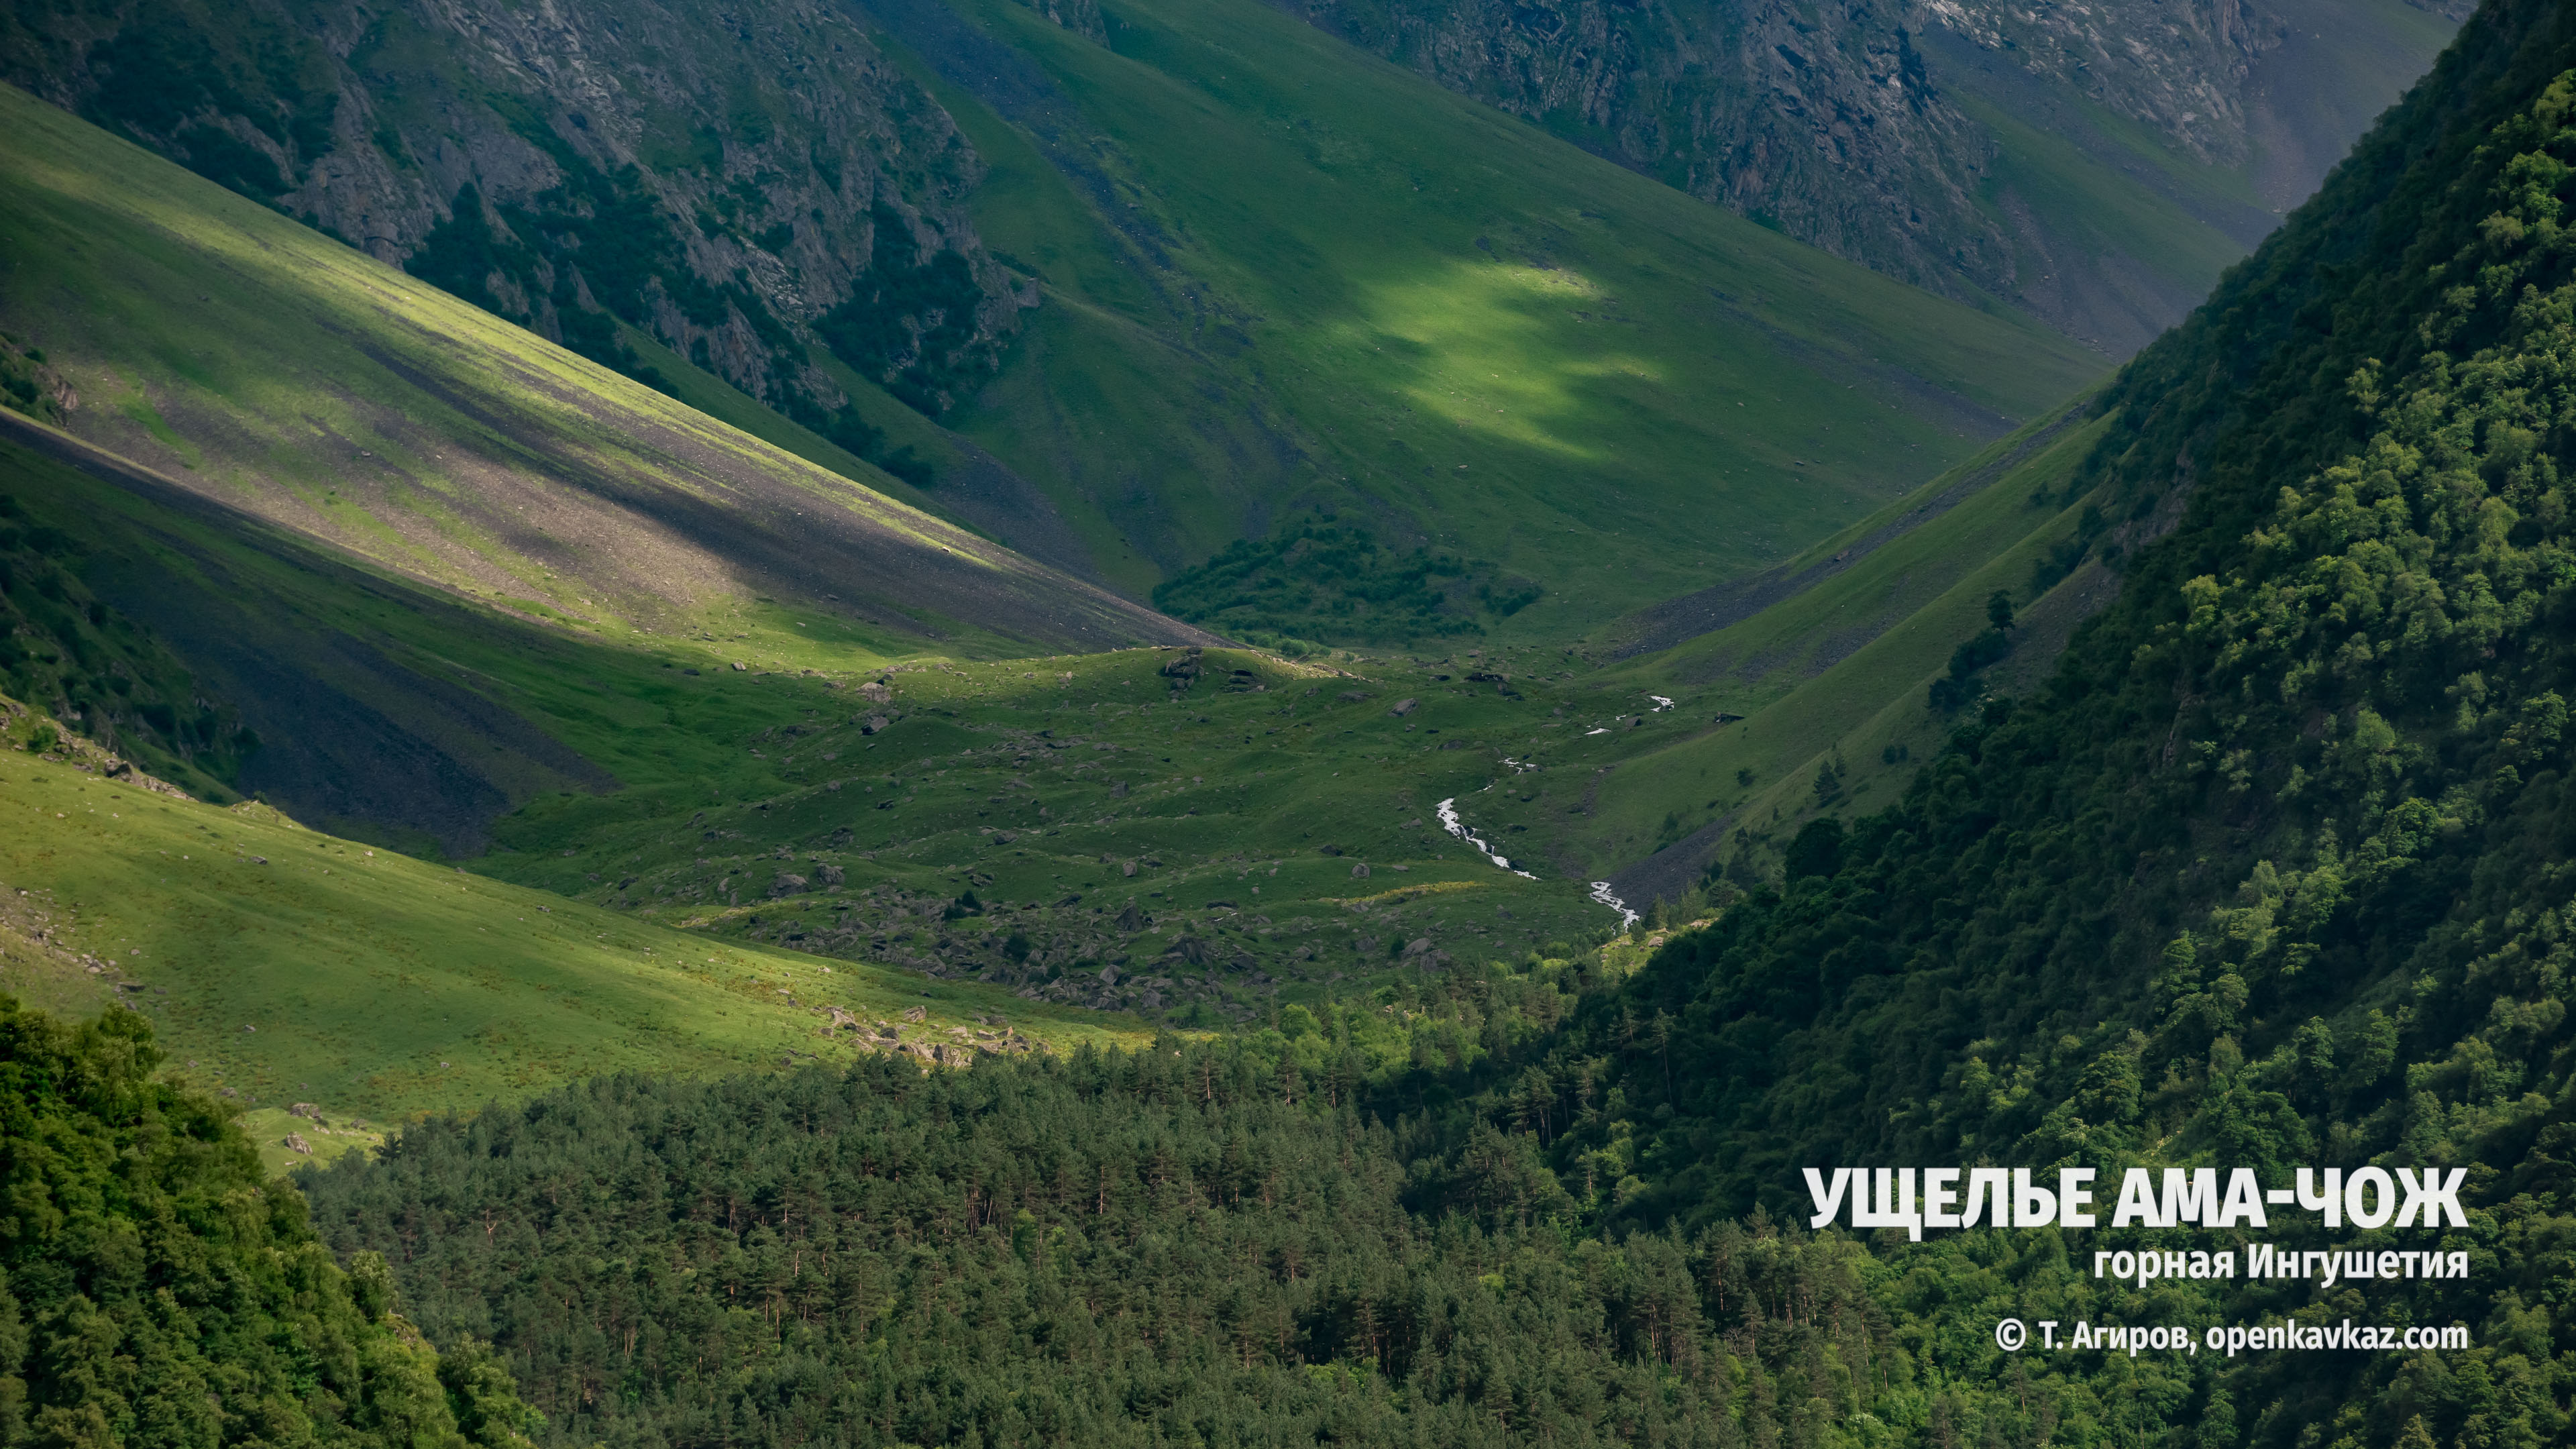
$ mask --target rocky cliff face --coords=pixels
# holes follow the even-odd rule
[[[2087,151],[2126,188],[2163,196],[2163,205],[2248,247],[2270,226],[2271,213],[2195,194],[2154,173],[2162,162],[2219,174],[2246,166],[2250,144],[2248,80],[2305,0],[2096,0],[2096,4],[2023,4],[2010,0],[1846,0],[1826,5],[1760,0],[1275,0],[1316,25],[1682,189],[1845,257],[1949,296],[2000,296],[2113,353],[2130,351],[2187,310],[2210,279],[2165,280],[2147,255],[2123,261],[2120,238],[2082,235],[2031,198],[2028,168],[2009,165],[1997,117]],[[2122,122],[2146,130],[2162,159],[2115,135]],[[2388,89],[2360,118],[2396,96],[2376,74],[2332,81]],[[2361,124],[2351,127],[2316,149],[2337,156]],[[2387,27],[2388,17],[2357,11],[2344,24]],[[2410,33],[2416,62],[2429,65],[2433,47]],[[2425,0],[2426,9],[2461,9],[2461,0]],[[2101,273],[2069,287],[2069,269]]]
[[[985,253],[960,207],[980,164],[945,112],[878,52],[842,9],[810,0],[740,0],[725,7],[601,0],[252,0],[240,5],[124,0],[103,6],[19,5],[0,25],[0,75],[586,354],[652,380],[617,324],[628,323],[769,403],[866,451],[871,432],[814,357],[815,343],[933,415],[992,369],[998,344],[1036,294]]]
[[[1775,0],[1720,5],[1697,0],[1403,0],[1382,7],[1343,0],[1286,0],[1308,19],[1477,98],[1537,121],[1677,187],[1918,283],[1940,286],[1962,261],[1974,272],[1991,271],[1971,194],[1984,144],[1976,129],[1925,83],[1923,61],[1893,14],[1856,7],[1830,12],[1828,24],[1810,23],[1805,7]]]
[[[2280,40],[2287,25],[2254,0],[2178,0],[2174,3],[2022,6],[2003,0],[1930,0],[1911,17],[1915,26],[1938,25],[1987,51],[2009,56],[2018,68],[2152,128],[2194,159],[2222,164],[2241,160],[2247,143],[2244,83],[2252,63]]]

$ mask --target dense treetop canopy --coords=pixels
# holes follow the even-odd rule
[[[303,1200],[287,1183],[263,1183],[256,1154],[220,1105],[153,1078],[160,1059],[144,1017],[120,1008],[76,1027],[0,999],[0,1193],[0,1442],[68,1446],[347,1446],[351,1449],[510,1449],[530,1422],[504,1373],[477,1344],[460,1343],[442,1359],[391,1307],[391,1277],[380,1257],[361,1253],[344,1272],[310,1229]]]

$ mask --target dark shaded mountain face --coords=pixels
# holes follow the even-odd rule
[[[843,389],[816,365],[817,345],[925,412],[936,414],[989,373],[1022,305],[1005,270],[986,255],[960,207],[982,168],[946,113],[889,64],[839,7],[789,0],[734,14],[668,4],[342,6],[313,0],[259,0],[251,5],[17,6],[0,23],[0,76],[589,356],[650,380],[618,325],[633,326],[790,416],[864,444]]]
[[[1779,0],[1395,0],[1280,0],[1286,8],[1351,41],[1684,190],[1839,255],[1948,296],[1996,296],[2114,355],[2130,354],[2198,302],[2225,263],[2259,240],[2424,67],[2468,6],[2460,3],[2323,5],[2311,0],[2236,0],[2023,7],[1992,0],[1812,7]]]

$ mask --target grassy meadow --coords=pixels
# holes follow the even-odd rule
[[[1140,1036],[1141,1023],[1037,1006],[994,990],[680,933],[657,924],[302,828],[259,806],[219,807],[156,794],[22,751],[0,759],[0,883],[11,896],[0,985],[43,1005],[121,999],[150,1016],[181,1073],[245,1106],[276,1110],[300,1101],[379,1125],[430,1111],[466,1109],[604,1071],[723,1072],[851,1054],[854,1032],[834,1031],[828,1008],[899,1026],[906,1039],[955,1041],[948,1029],[1005,1014],[1013,1030],[1054,1047]],[[911,1006],[925,1010],[921,1025],[900,1019]]]
[[[1761,837],[1784,836],[1815,812],[1878,808],[1900,793],[1914,768],[1938,752],[1953,720],[1928,704],[1929,684],[1945,673],[1953,650],[1986,626],[1988,597],[2006,592],[2023,618],[2015,654],[1992,672],[2031,688],[2077,621],[2117,585],[2095,564],[2033,590],[2037,565],[2084,530],[2086,499],[2065,496],[2066,480],[2108,424],[2080,413],[2036,422],[1906,497],[1816,544],[1778,571],[1811,582],[1746,618],[1660,651],[1600,662],[1568,687],[1595,710],[1629,708],[1628,724],[1608,737],[1577,738],[1569,769],[1515,779],[1499,792],[1497,819],[1551,845],[1541,858],[1560,873],[1609,875],[1721,819]],[[1816,792],[1818,769],[1831,764],[1840,786]]]
[[[1997,590],[2025,593],[2036,559],[2080,527],[2062,482],[2101,426],[2075,417],[2035,426],[1818,546],[1855,558],[1733,627],[1628,660],[1534,646],[1284,660],[1250,650],[1160,648],[1004,658],[880,652],[782,604],[759,640],[599,637],[296,552],[295,539],[210,520],[13,451],[12,495],[82,539],[89,577],[240,606],[279,656],[329,636],[501,708],[560,758],[550,779],[523,753],[482,848],[445,858],[434,841],[379,829],[352,841],[149,798],[123,813],[193,848],[206,830],[273,833],[205,861],[232,920],[148,874],[167,842],[62,849],[78,835],[69,810],[8,883],[76,894],[100,939],[206,965],[162,1017],[263,1110],[280,1090],[373,1120],[661,1058],[691,1071],[809,1051],[817,1001],[880,1014],[885,991],[1025,1023],[1101,1021],[1111,1033],[1261,1026],[1287,1006],[1354,999],[1434,972],[1582,956],[1620,926],[1589,884],[1720,814],[1767,825],[1883,799],[1940,740],[1923,691]],[[391,971],[439,1012],[371,1026],[333,1055]],[[1808,785],[1819,757],[1845,761],[1842,793],[1818,799]],[[1442,829],[1442,802],[1511,869]],[[112,800],[122,791],[57,769],[51,782]],[[459,759],[510,745],[457,733],[446,746]],[[244,865],[243,853],[311,865],[294,876]],[[260,958],[312,963],[294,977],[252,969]],[[299,892],[290,910],[261,899],[283,879]]]
[[[913,58],[993,168],[973,202],[980,234],[1039,275],[1046,299],[1002,376],[950,424],[1010,462],[1085,526],[1105,573],[1131,590],[1310,507],[1351,514],[1399,539],[1481,558],[1546,585],[1541,602],[1490,627],[1498,639],[1568,641],[1637,606],[1776,561],[1898,495],[2099,375],[2102,359],[2014,314],[1951,304],[1815,252],[1441,89],[1249,0],[1149,0],[1112,7],[1106,48],[1005,0],[960,0],[958,10],[1041,72],[1056,94],[1043,102],[986,101]]]
[[[421,680],[501,706],[553,759],[461,717],[446,734],[414,721],[459,760],[497,754],[512,764],[482,847],[452,857],[470,871],[737,947],[894,968],[1051,1007],[1121,1010],[1187,1029],[1263,1020],[1281,1005],[1359,993],[1423,967],[1572,955],[1618,926],[1588,884],[1719,814],[1866,803],[1911,767],[1875,753],[1897,742],[1928,758],[1943,727],[1922,696],[1952,648],[1982,625],[1986,594],[2026,584],[2035,556],[2074,529],[2080,507],[2051,492],[2100,426],[2073,422],[2013,440],[1818,547],[1862,550],[1854,563],[1727,630],[1623,662],[1568,648],[1496,648],[1287,661],[1252,651],[1163,648],[1004,659],[883,652],[782,605],[760,639],[603,638],[423,591],[396,576],[320,567],[282,538],[246,536],[40,460],[19,460],[16,495],[84,539],[110,598],[180,597],[217,611],[226,596],[279,657],[322,635],[357,642]],[[442,858],[437,840],[348,821],[370,843]],[[1515,868],[1503,870],[1440,826],[1441,801]],[[1806,797],[1816,758],[1847,761],[1840,799]],[[1856,651],[1834,642],[1876,628]]]
[[[1163,1009],[1211,1022],[1257,1015],[1294,994],[1420,964],[1392,953],[1418,940],[1461,961],[1570,949],[1616,924],[1580,881],[1505,872],[1440,830],[1437,802],[1455,796],[1473,828],[1481,792],[1576,732],[1575,702],[1560,689],[1572,663],[1558,653],[1288,662],[1249,651],[1158,649],[1010,659],[888,654],[783,604],[760,639],[603,638],[439,592],[320,553],[289,534],[176,506],[0,443],[0,490],[72,541],[84,576],[199,662],[204,685],[253,702],[247,718],[267,740],[237,784],[362,843],[616,906],[723,938],[1049,987],[1051,999],[1141,1008],[1166,949],[1195,940],[1189,988],[1170,987]],[[385,793],[366,813],[332,814],[370,777]],[[941,913],[970,890],[991,906],[949,921]],[[803,876],[814,888],[771,896],[778,876]],[[1029,939],[1040,966],[1006,953],[1014,934]],[[845,887],[822,885],[824,864],[845,872]],[[261,694],[291,668],[295,687]],[[1118,926],[1131,897],[1144,919]]]

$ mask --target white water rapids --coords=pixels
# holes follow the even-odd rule
[[[1624,901],[1613,893],[1611,882],[1605,880],[1591,882],[1590,899],[1615,911],[1620,915],[1623,928],[1632,926],[1641,919],[1640,914],[1625,906]]]
[[[1438,802],[1437,816],[1444,829],[1477,850],[1497,867],[1529,879],[1537,879],[1531,872],[1514,868],[1509,859],[1495,852],[1489,844],[1469,831],[1456,811],[1456,796]],[[1607,881],[1590,882],[1590,898],[1620,915],[1622,929],[1634,925],[1641,917],[1612,892],[1611,883]]]
[[[1495,852],[1489,843],[1471,833],[1463,824],[1455,808],[1455,796],[1438,802],[1436,813],[1444,829],[1454,836],[1469,844],[1491,861],[1497,867],[1529,879],[1537,879],[1529,871],[1514,869],[1509,859]]]
[[[1509,859],[1495,852],[1490,844],[1472,833],[1463,823],[1456,809],[1456,796],[1438,802],[1436,815],[1446,831],[1474,848],[1497,867],[1529,879],[1537,879],[1531,872],[1514,868]],[[1610,881],[1591,881],[1589,899],[1619,914],[1623,929],[1637,923],[1642,917],[1614,893]],[[1675,708],[1676,701],[1670,697],[1648,694],[1654,705],[1653,712],[1661,712]],[[1503,763],[1516,774],[1538,769],[1536,764],[1507,758]],[[1587,735],[1609,734],[1607,727],[1586,730]]]

